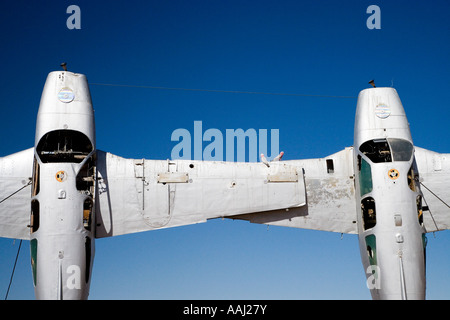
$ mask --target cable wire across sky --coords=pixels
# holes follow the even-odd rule
[[[250,94],[265,95],[293,96],[304,97],[334,98],[353,99],[358,98],[354,96],[327,95],[302,94],[296,93],[287,93],[265,92],[242,91],[230,90],[226,90],[204,89],[184,88],[164,87],[159,86],[137,85],[118,84],[98,83],[90,83],[90,85],[99,86],[122,87],[132,88],[153,89],[167,90],[190,91],[204,92],[225,93]]]

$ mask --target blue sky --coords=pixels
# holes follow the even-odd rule
[[[378,86],[394,86],[399,93],[408,116],[415,145],[439,152],[450,152],[448,121],[450,114],[447,95],[450,70],[450,28],[448,22],[449,2],[445,0],[421,1],[188,1],[137,1],[117,2],[77,1],[19,1],[2,3],[0,9],[0,33],[2,72],[0,79],[2,122],[0,129],[0,156],[4,156],[33,146],[36,116],[42,89],[47,75],[65,61],[70,71],[86,74],[90,83],[100,83],[197,89],[340,96],[356,96],[373,78]],[[90,299],[369,299],[356,236],[314,231],[257,225],[231,220],[216,220],[203,224],[97,240]],[[169,90],[128,87],[110,87],[91,85],[91,91],[96,117],[97,148],[128,158],[168,159],[175,144],[170,138],[173,131],[181,127],[193,131],[194,121],[202,121],[203,129],[216,128],[225,134],[226,129],[280,129],[280,149],[285,151],[285,160],[324,157],[352,145],[356,99]],[[427,297],[431,299],[450,299],[449,252],[450,233],[446,231],[428,235],[427,260]],[[24,241],[9,299],[34,299],[28,243]],[[0,239],[0,295],[6,292],[18,244],[9,239]],[[66,8],[73,3],[81,8],[81,30],[68,30]],[[381,30],[368,30],[366,8],[374,3],[381,8]]]

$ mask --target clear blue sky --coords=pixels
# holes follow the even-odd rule
[[[449,0],[417,1],[230,1],[114,1],[7,1],[0,6],[0,33],[2,72],[0,79],[1,101],[0,156],[4,156],[33,146],[36,116],[42,89],[48,72],[60,69],[60,63],[66,61],[70,71],[86,74],[90,83],[102,83],[187,88],[345,96],[356,96],[374,78],[378,86],[395,86],[407,112],[415,145],[439,152],[450,152],[448,87],[450,71],[450,28],[448,22]],[[257,225],[231,220],[215,220],[202,224],[97,240],[90,299],[370,299],[360,258],[356,236],[314,231]],[[176,128],[193,129],[194,121],[202,120],[204,130],[215,127],[225,134],[226,129],[280,129],[280,149],[285,151],[285,160],[324,157],[352,145],[356,99],[222,93],[90,86],[96,117],[97,148],[128,158],[167,159],[176,143],[169,138]],[[428,235],[427,260],[427,297],[431,299],[450,299],[449,251],[450,231]],[[34,299],[28,242],[24,241],[9,299]],[[18,245],[9,239],[0,239],[0,296],[4,298]],[[73,3],[81,8],[81,30],[68,30],[66,8]],[[381,30],[368,30],[366,9],[373,3],[381,8]]]

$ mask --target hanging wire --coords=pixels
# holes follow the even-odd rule
[[[435,197],[446,206],[449,208],[450,208],[450,205],[448,204],[438,196],[431,190],[421,182],[419,180],[420,185],[424,187],[426,189]],[[428,211],[430,212],[430,215],[435,226],[436,230],[436,231],[440,231],[439,227],[438,227],[431,211],[429,208],[428,204],[424,196],[424,199],[428,207]]]
[[[5,300],[7,300],[12,282],[15,271],[16,266],[20,251],[22,243],[22,238],[20,241],[18,250],[16,256],[15,261],[10,279],[9,285],[5,296]],[[2,203],[28,186],[32,183],[31,179],[30,179],[27,184],[20,188],[16,191],[11,194],[0,201],[0,205]]]
[[[425,197],[423,195],[423,199],[428,209],[428,211],[436,229],[435,231],[440,231],[440,230],[437,225],[434,218],[432,213],[430,209],[429,208],[428,202],[427,202]],[[434,232],[433,233],[434,235]]]
[[[22,238],[20,241],[18,250],[16,256],[13,268],[10,279],[9,285],[6,293],[4,301],[5,300],[7,300],[9,293],[15,271],[15,270],[19,255],[22,243]]]
[[[450,205],[448,204],[438,196],[426,186],[421,182],[419,183],[424,187],[434,196],[446,206],[449,208],[450,208]]]
[[[32,181],[30,179],[29,182],[27,184],[20,188],[16,191],[11,194],[0,201],[0,204],[11,197],[19,192],[23,189],[30,185],[31,185]]]
[[[324,95],[303,94],[293,93],[285,93],[263,92],[242,91],[226,90],[200,89],[186,88],[162,87],[158,86],[136,85],[119,84],[97,83],[89,83],[90,85],[97,86],[123,87],[130,88],[156,89],[163,90],[193,91],[200,92],[226,93],[248,94],[263,95],[271,95],[288,96],[309,97],[332,98],[355,99],[355,96]]]

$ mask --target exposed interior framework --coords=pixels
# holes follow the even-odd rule
[[[91,227],[93,222],[94,202],[95,188],[96,161],[96,156],[94,153],[90,158],[86,160],[76,176],[76,187],[79,192],[87,196],[83,204],[83,225],[87,231],[91,231]]]
[[[391,155],[391,151],[388,143],[386,139],[376,139],[367,141],[360,146],[360,151],[370,159],[373,163],[390,162],[392,161]]]
[[[96,166],[95,165],[95,155],[92,155],[84,164],[78,173],[76,179],[76,188],[81,192],[92,197],[94,194],[94,186]]]
[[[414,150],[412,143],[403,139],[389,138],[387,139],[375,139],[367,141],[361,145],[359,149],[361,153],[367,156],[373,163],[377,163],[397,161],[408,161],[410,160]]]
[[[69,130],[56,130],[47,133],[42,137],[37,146],[36,151],[42,162],[43,163],[69,162],[78,163],[82,162],[89,153],[93,150],[93,146],[88,137],[79,131]]]
[[[376,214],[375,201],[372,197],[368,197],[361,200],[361,207],[363,218],[363,222],[364,230],[366,230],[372,228],[376,225]]]
[[[86,230],[90,231],[92,223],[92,219],[93,203],[92,199],[88,198],[84,201],[83,208],[83,226],[84,226]]]

